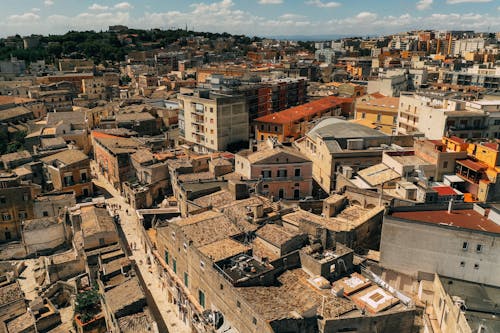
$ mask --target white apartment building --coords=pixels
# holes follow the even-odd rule
[[[454,55],[463,55],[468,52],[480,51],[484,49],[486,45],[486,42],[484,38],[471,38],[469,39],[460,39],[452,41],[452,46],[451,53]]]
[[[195,151],[203,153],[226,150],[229,144],[249,140],[249,118],[244,96],[231,96],[212,93],[208,90],[204,89],[192,89],[182,88],[178,96],[180,107],[179,119],[180,137],[184,139],[187,143],[192,144]]]
[[[468,108],[465,101],[452,99],[443,94],[419,93],[402,93],[399,102],[397,133],[403,134],[422,133],[429,139],[440,139],[446,135],[454,135],[461,138],[479,138],[484,137],[488,122],[488,113],[478,109]]]

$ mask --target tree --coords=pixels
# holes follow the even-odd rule
[[[91,320],[96,315],[100,312],[100,297],[96,287],[78,294],[76,298],[75,305],[75,312],[79,314],[81,322],[85,323]]]

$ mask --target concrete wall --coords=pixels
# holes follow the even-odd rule
[[[53,249],[64,244],[66,240],[64,224],[62,223],[54,223],[45,228],[41,229],[33,230],[23,230],[23,239],[27,249],[28,253],[33,253],[41,251]]]
[[[414,318],[417,314],[415,310],[408,310],[406,311],[390,312],[379,315],[369,316],[363,316],[335,319],[326,319],[320,323],[319,331],[323,333],[352,332],[395,332],[416,333],[420,331],[414,327]]]
[[[85,259],[72,250],[61,254],[54,255],[49,257],[45,257],[45,263],[47,270],[49,278],[49,284],[60,280],[66,280],[77,275],[81,274],[85,272]]]
[[[73,207],[76,203],[75,196],[65,196],[61,198],[55,198],[51,199],[47,198],[47,200],[38,198],[33,202],[33,210],[34,218],[41,218],[45,216],[58,216],[61,211],[65,207]]]
[[[446,292],[443,287],[438,275],[435,275],[433,285],[434,294],[432,302],[432,307],[434,311],[434,318],[436,318],[437,323],[442,333],[472,333],[472,332],[467,322],[465,315]]]
[[[496,286],[500,286],[500,258],[498,254],[497,236],[488,233],[457,228],[428,223],[409,222],[388,215],[384,217],[380,250],[381,254],[380,263],[383,267],[391,269],[413,276],[417,276],[419,271],[430,273],[436,273],[444,276]],[[483,245],[481,252],[477,252],[475,247],[479,244]],[[468,249],[463,251],[462,247],[464,242],[468,242]]]

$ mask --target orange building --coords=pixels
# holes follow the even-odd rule
[[[309,122],[316,119],[327,116],[338,116],[342,114],[349,114],[353,108],[353,98],[341,98],[333,96],[329,96],[311,102],[258,118],[255,121],[255,129],[256,139],[261,141],[266,140],[271,137],[277,138],[279,142],[291,142],[303,136],[309,130]]]

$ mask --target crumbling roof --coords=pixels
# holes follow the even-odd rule
[[[103,208],[98,208],[94,206],[88,206],[86,207],[81,207],[81,225],[83,233],[85,237],[93,235],[102,232],[111,232],[115,233],[116,231],[113,221],[113,218],[109,215],[107,210]]]
[[[109,306],[113,314],[115,314],[127,306],[137,302],[145,301],[145,296],[139,284],[138,280],[134,277],[129,279],[117,286],[105,292],[105,296],[106,302]]]
[[[23,224],[23,230],[27,231],[36,230],[41,230],[50,227],[50,226],[58,224],[58,220],[57,217],[46,217],[42,218],[29,220],[25,220]]]
[[[32,111],[27,108],[23,106],[17,106],[17,107],[1,110],[0,111],[0,121],[6,121],[10,119],[25,116],[23,117],[28,117],[33,115]]]
[[[232,257],[238,254],[244,253],[250,250],[251,248],[236,241],[230,238],[226,238],[221,240],[208,244],[199,248],[200,252],[212,259],[215,262]]]
[[[273,224],[267,224],[259,229],[256,233],[257,236],[263,239],[276,246],[280,246],[283,244],[299,235],[299,233],[288,230],[281,226]]]
[[[83,161],[88,160],[89,158],[86,154],[79,150],[73,149],[69,149],[71,150],[67,150],[39,159],[42,161],[47,164],[51,164],[55,161],[59,161],[65,165],[69,165]]]
[[[200,247],[226,238],[237,235],[241,233],[240,229],[228,219],[228,217],[221,213],[209,211],[184,219],[173,222],[178,225],[186,236],[192,243],[196,247]]]
[[[355,305],[347,299],[335,297],[329,290],[322,291],[315,288],[306,281],[310,276],[301,269],[294,269],[284,272],[278,279],[281,285],[266,287],[245,287],[237,288],[238,291],[254,310],[255,309],[266,321],[272,321],[281,319],[294,317],[293,313],[297,313],[303,315],[311,310],[318,314],[321,306],[323,303],[323,318],[333,318],[341,315],[356,309]]]
[[[48,126],[55,125],[61,122],[69,124],[85,124],[86,122],[86,116],[84,112],[70,111],[72,112],[53,112],[47,113],[47,124]]]
[[[16,282],[0,287],[0,306],[5,305],[14,301],[23,299],[24,297],[22,290],[18,282]]]

